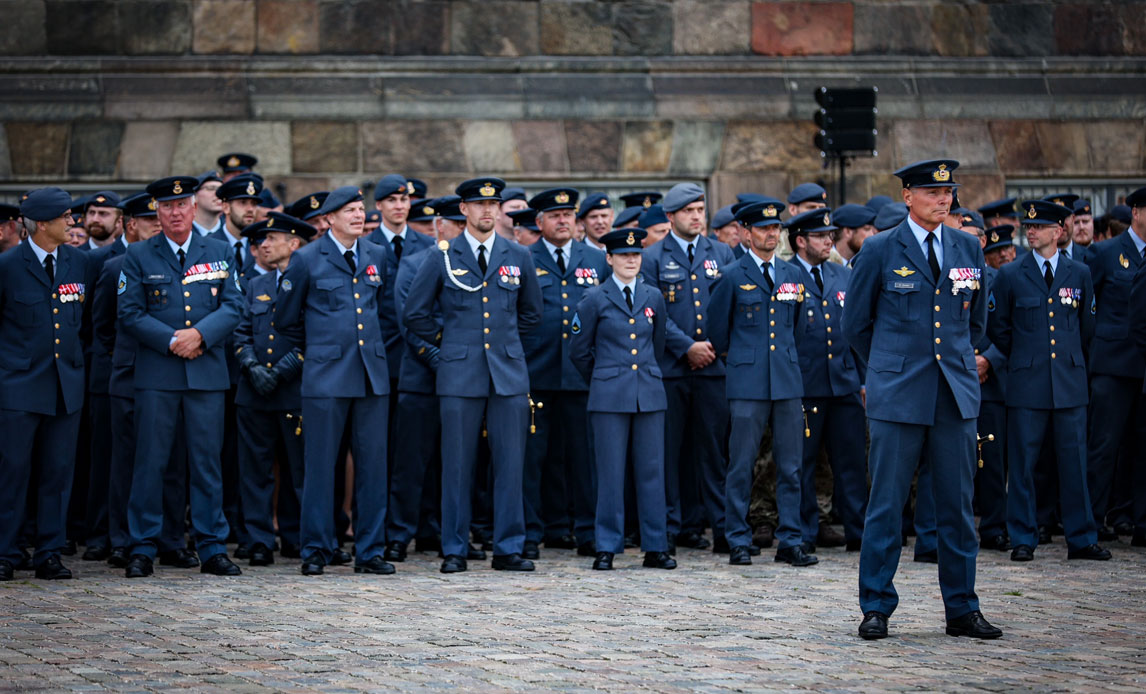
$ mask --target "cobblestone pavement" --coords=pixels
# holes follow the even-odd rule
[[[774,563],[769,549],[749,567],[733,567],[712,553],[681,549],[679,570],[668,572],[640,568],[640,553],[618,556],[617,571],[599,574],[571,551],[544,550],[536,574],[492,572],[487,562],[473,562],[469,573],[443,577],[434,555],[413,553],[393,577],[355,575],[349,567],[330,567],[324,577],[303,578],[294,562],[245,570],[243,577],[224,579],[158,566],[154,578],[128,581],[118,571],[70,557],[77,580],[51,583],[18,572],[20,580],[0,585],[0,690],[145,691],[181,688],[202,691],[506,691],[511,690],[700,692],[806,690],[829,691],[959,690],[1146,691],[1146,551],[1114,542],[1111,562],[1067,562],[1061,537],[1028,564],[1010,563],[1007,553],[985,552],[980,556],[978,588],[984,612],[1006,635],[996,642],[945,637],[935,566],[911,563],[908,548],[896,582],[902,602],[891,623],[893,638],[871,643],[857,639],[857,554],[821,549],[819,566],[798,570]]]

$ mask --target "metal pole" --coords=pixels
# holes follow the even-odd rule
[[[845,176],[846,162],[846,157],[841,153],[839,156],[839,195],[835,207],[837,208],[844,204],[846,200],[846,180]]]

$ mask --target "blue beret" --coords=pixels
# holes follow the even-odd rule
[[[669,213],[673,213],[696,201],[704,199],[704,191],[702,187],[694,183],[687,182],[674,185],[665,196],[662,206],[665,212]]]
[[[409,177],[407,177],[407,181],[412,187],[411,196],[420,199],[424,199],[427,197],[428,189],[428,185],[420,179]]]
[[[253,176],[239,175],[222,184],[216,191],[216,197],[222,201],[228,201],[244,199],[260,200],[260,194],[263,189],[262,180]]]
[[[89,196],[79,196],[71,200],[71,208],[73,216],[82,217],[88,204]],[[24,200],[27,197],[26,194]]]
[[[639,207],[629,207],[616,214],[613,224],[614,229],[619,228],[638,219],[645,208]]]
[[[438,215],[446,219],[458,222],[465,222],[466,218],[460,211],[460,204],[461,200],[460,196],[454,195],[450,195],[436,198],[433,205]]]
[[[809,182],[797,185],[789,194],[787,198],[787,203],[795,205],[805,202],[816,202],[827,203],[827,195],[825,189],[818,184]]]
[[[878,231],[884,231],[895,228],[907,218],[908,214],[908,209],[904,203],[897,203],[893,202],[884,206],[877,214],[873,224]]]
[[[761,227],[782,224],[780,216],[784,208],[784,203],[777,200],[767,200],[763,201],[747,203],[739,207],[735,215],[736,220],[746,226]]]
[[[835,231],[838,227],[832,223],[831,209],[826,208],[820,208],[799,214],[791,218],[787,223],[789,234],[804,234]]]
[[[257,158],[249,154],[236,152],[222,155],[217,159],[217,163],[225,173],[240,171],[247,171],[254,167],[258,162]]]
[[[1109,214],[1112,219],[1119,221],[1128,225],[1132,223],[1132,208],[1128,205],[1123,204],[1112,207]]]
[[[191,176],[172,176],[153,181],[146,187],[146,191],[157,201],[168,201],[192,196],[198,184],[198,178]]]
[[[393,194],[413,194],[414,188],[412,184],[404,176],[396,174],[389,174],[381,178],[377,183],[374,190],[374,200],[381,200]]]
[[[1021,224],[1028,225],[1053,225],[1060,224],[1073,213],[1071,209],[1059,204],[1045,200],[1030,200],[1022,202],[1020,206],[1021,214]]]
[[[1142,188],[1139,188],[1128,195],[1125,200],[1126,206],[1132,208],[1146,206],[1146,187]]]
[[[29,192],[21,204],[20,211],[22,216],[35,221],[51,221],[60,217],[71,208],[72,198],[67,192],[57,187],[50,187],[33,190]]]
[[[876,213],[886,205],[892,203],[893,201],[891,197],[884,195],[876,195],[869,199],[864,206]]]
[[[582,202],[579,207],[576,215],[578,219],[582,219],[590,212],[596,209],[612,209],[607,194],[600,192],[595,192],[589,194]]]
[[[372,223],[381,223],[381,215],[380,211],[376,210],[367,210],[366,212],[365,221],[367,224]]]
[[[1088,215],[1092,214],[1092,208],[1090,199],[1081,198],[1074,202],[1073,209],[1074,214],[1079,215]]]
[[[968,226],[980,229],[985,229],[986,227],[983,217],[976,212],[965,208],[952,209],[952,213],[960,216],[961,226]]]
[[[662,193],[651,191],[644,191],[640,192],[634,192],[619,196],[619,199],[624,203],[625,207],[642,207],[647,208],[660,202],[663,198]]]
[[[895,171],[894,175],[901,178],[903,188],[950,187],[955,187],[959,185],[952,179],[952,173],[959,165],[959,161],[948,159],[939,159],[921,161],[910,164]]]
[[[342,186],[330,192],[322,206],[316,214],[323,215],[332,213],[353,202],[362,201],[363,197],[362,191],[356,186]]]
[[[211,170],[200,174],[197,178],[196,190],[206,183],[211,181],[222,182],[222,180],[215,170]]]
[[[554,188],[540,192],[528,201],[528,206],[540,212],[564,209],[576,209],[579,196],[579,192],[572,188]]]
[[[732,212],[733,205],[727,205],[717,210],[712,219],[711,225],[713,229],[719,229],[735,221],[733,210]]]
[[[502,201],[504,202],[512,200],[518,200],[526,201],[526,194],[524,189],[520,187],[506,187],[502,193]]]
[[[501,201],[501,193],[506,186],[504,180],[494,177],[485,177],[466,180],[458,185],[455,192],[460,198],[462,202],[467,202],[483,200],[490,200]]]
[[[873,223],[877,215],[876,211],[864,205],[852,204],[844,204],[834,211],[831,218],[838,227],[851,228],[857,228]]]
[[[1010,217],[1018,217],[1019,215],[1015,209],[1016,197],[1010,197],[990,202],[977,209],[985,217],[993,217],[997,216]]]
[[[1071,193],[1058,193],[1044,196],[1041,200],[1052,202],[1060,206],[1067,208],[1071,215],[1073,213],[1073,205],[1079,198],[1079,196]]]
[[[640,228],[646,229],[654,225],[668,223],[668,219],[663,210],[662,206],[658,204],[654,204],[647,208],[644,208],[639,217],[638,224]]]
[[[273,194],[269,188],[264,187],[259,194],[259,199],[260,201],[258,206],[263,208],[272,209],[281,205],[281,201]]]
[[[634,228],[615,230],[607,233],[601,237],[600,243],[605,246],[606,252],[611,254],[630,253],[638,253],[642,251],[641,241],[648,235],[644,229]],[[641,206],[634,209],[643,209]]]
[[[126,198],[121,202],[120,207],[125,215],[129,217],[152,217],[157,216],[157,206],[152,196],[145,192],[140,192]]]
[[[536,223],[536,216],[538,211],[530,207],[510,212],[508,214],[515,226],[520,226],[534,232],[539,232],[539,228]]]
[[[99,191],[88,197],[85,207],[95,206],[104,207],[118,207],[121,201],[121,197],[117,193],[110,191]]]
[[[986,230],[987,244],[983,250],[985,253],[1013,245],[1012,235],[1015,227],[1009,224],[1001,224]]]

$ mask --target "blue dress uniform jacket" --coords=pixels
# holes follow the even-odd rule
[[[531,389],[539,391],[587,391],[588,385],[569,359],[570,326],[574,312],[585,292],[604,281],[611,274],[603,251],[581,244],[571,243],[566,260],[566,272],[563,276],[544,242],[539,241],[530,247],[542,298],[542,316],[539,325],[521,336],[528,366]]]
[[[276,304],[276,326],[292,345],[304,345],[304,365],[301,386],[301,397],[350,398],[389,394],[390,384],[385,342],[380,329],[381,316],[394,310],[384,303],[385,285],[390,279],[383,273],[385,250],[368,241],[359,238],[356,271],[352,274],[333,238],[319,238],[293,253]],[[360,315],[375,315],[379,320],[352,321],[346,317],[351,312]],[[287,350],[276,347],[267,357],[281,357]]]
[[[837,397],[858,392],[862,384],[855,356],[841,328],[851,270],[848,266],[826,261],[819,265],[824,286],[822,293],[812,277],[798,261],[791,261],[791,265],[799,272],[806,298],[797,315],[796,348],[800,358],[800,369],[803,376],[804,396],[808,398],[822,398]]]
[[[1095,333],[1091,347],[1090,373],[1140,379],[1146,369],[1146,363],[1141,352],[1135,348],[1129,330],[1129,297],[1134,277],[1143,260],[1130,236],[1135,231],[1128,229],[1118,237],[1092,245],[1086,261],[1091,274],[1096,302]]]
[[[241,307],[241,295],[227,247],[217,241],[191,235],[189,251],[182,269],[164,234],[156,234],[152,239],[130,245],[124,261],[118,308],[122,329],[135,337],[139,346],[136,359],[136,387],[153,390],[227,390],[230,385],[224,346],[237,324]],[[170,355],[169,348],[175,330],[193,327],[203,335],[204,349],[202,356],[189,360]],[[182,283],[186,274],[194,272],[200,263],[215,269],[206,272],[211,278]]]
[[[724,280],[715,287],[710,308],[709,336],[718,355],[726,355],[727,393],[729,399],[774,400],[801,398],[804,392],[795,337],[800,328],[800,311],[804,305],[804,287],[801,272],[791,264],[774,256],[775,288],[770,292],[766,281],[751,254],[745,254],[738,262],[724,269]]]
[[[294,351],[302,352],[301,346],[276,329],[276,303],[278,299],[278,279],[275,271],[251,278],[244,301],[242,316],[234,336],[235,351],[253,350],[259,362],[270,368],[284,356]],[[274,391],[268,396],[261,396],[255,392],[246,378],[240,378],[236,395],[236,404],[241,407],[272,411],[297,410],[301,408],[301,388],[300,379],[296,378],[284,383],[280,381]]]
[[[938,393],[944,381],[950,386],[963,418],[976,418],[981,399],[973,348],[986,333],[987,302],[985,292],[965,287],[954,291],[950,271],[959,267],[977,270],[981,281],[984,266],[981,248],[972,236],[944,227],[942,238],[944,261],[938,284],[932,280],[927,260],[906,220],[893,230],[868,238],[853,268],[843,326],[846,338],[869,367],[866,378],[868,418],[884,421],[932,425]]]
[[[984,356],[990,364],[988,379],[981,386],[981,398],[983,402],[1005,402],[1007,367],[1007,357],[994,343],[991,337],[991,323],[995,320],[994,313],[997,308],[997,297],[995,293],[995,287],[998,282],[999,270],[987,266],[985,270],[985,286],[987,291],[988,325],[987,333],[975,345],[975,354]]]
[[[440,308],[435,309],[436,319],[438,327],[434,342],[428,342],[413,334],[408,328],[403,318],[410,288],[417,273],[423,263],[436,261],[440,252],[433,248],[427,248],[410,255],[404,254],[398,268],[395,284],[394,305],[404,346],[401,357],[398,386],[400,392],[417,393],[435,395],[435,371],[438,361],[441,324]]]
[[[97,339],[90,339],[86,352],[90,357],[88,380],[90,392],[96,394],[108,392],[108,386],[112,368],[110,351]],[[93,314],[99,278],[103,267],[109,260],[125,255],[126,245],[121,237],[113,243],[91,251],[88,255],[88,277],[87,286],[92,289],[92,308]],[[116,286],[114,282],[111,287],[114,298]]]
[[[688,348],[696,341],[709,339],[708,329],[709,324],[705,317],[711,294],[722,280],[724,270],[737,262],[732,251],[727,245],[702,236],[697,237],[693,263],[689,264],[687,256],[671,233],[663,239],[644,251],[642,264],[641,277],[650,286],[660,290],[665,301],[668,314],[666,349],[661,361],[661,367],[666,379],[688,376],[724,376],[724,363],[718,359],[702,369],[692,372],[685,357]]]
[[[464,397],[485,397],[490,394],[490,383],[498,396],[528,394],[530,383],[520,334],[533,329],[540,321],[542,302],[532,256],[524,247],[500,237],[494,244],[485,276],[481,275],[464,235],[451,240],[448,252],[453,274],[449,277],[439,250],[435,260],[423,263],[409,291],[404,318],[409,331],[426,342],[433,342],[442,324],[452,329],[442,331],[436,386],[437,394]],[[518,268],[519,276],[499,275],[499,268]],[[465,291],[456,286],[453,279],[470,287],[481,287],[480,291]],[[435,317],[435,303],[440,304],[441,324]]]
[[[664,351],[666,335],[666,314],[663,298],[648,284],[638,281],[633,310],[629,310],[621,290],[614,281],[610,280],[585,293],[578,305],[571,328],[570,362],[591,385],[587,408],[591,412],[636,413],[664,410],[667,405],[658,358]]]
[[[35,553],[33,561],[36,566],[59,554],[66,541],[66,521],[81,408],[84,400],[84,363],[81,331],[85,321],[87,266],[87,255],[65,244],[57,248],[53,282],[31,248],[30,238],[0,257],[0,384],[0,479],[0,558],[16,566],[23,554],[18,541],[25,519],[25,509],[34,468],[36,472]]]
[[[1008,386],[1005,399],[1008,407],[1031,409],[1060,409],[1084,406],[1088,403],[1086,362],[1086,350],[1095,329],[1094,296],[1089,269],[1082,263],[1060,256],[1052,286],[1048,291],[1040,267],[1042,258],[1030,252],[1000,269],[994,291],[995,308],[989,324],[991,341],[1007,358]]]
[[[76,412],[82,409],[85,389],[83,344],[80,335],[87,307],[88,255],[64,244],[57,248],[54,283],[50,283],[45,270],[26,240],[0,258],[0,355],[0,409],[50,415]]]
[[[386,347],[391,381],[397,381],[400,377],[400,373],[402,358],[405,351],[405,346],[399,325],[400,313],[388,310],[382,314],[382,330]],[[394,308],[397,284],[394,280],[397,276],[400,263],[391,243],[386,237],[382,229],[378,228],[365,238],[383,249],[385,270],[384,274],[392,280],[386,283],[382,300],[385,306]],[[403,241],[403,258],[432,247],[434,240],[427,236],[407,228]]]

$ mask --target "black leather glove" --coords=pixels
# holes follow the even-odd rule
[[[252,349],[246,348],[244,347],[237,350],[236,354],[239,364],[241,372],[245,375],[248,374],[251,367],[257,365],[257,360]]]
[[[248,379],[256,393],[264,397],[268,396],[274,391],[277,386],[278,382],[277,376],[272,369],[261,365],[256,364],[248,368],[247,375]]]
[[[277,379],[277,383],[286,383],[298,378],[302,370],[303,362],[297,349],[288,353],[277,361],[272,370]]]

